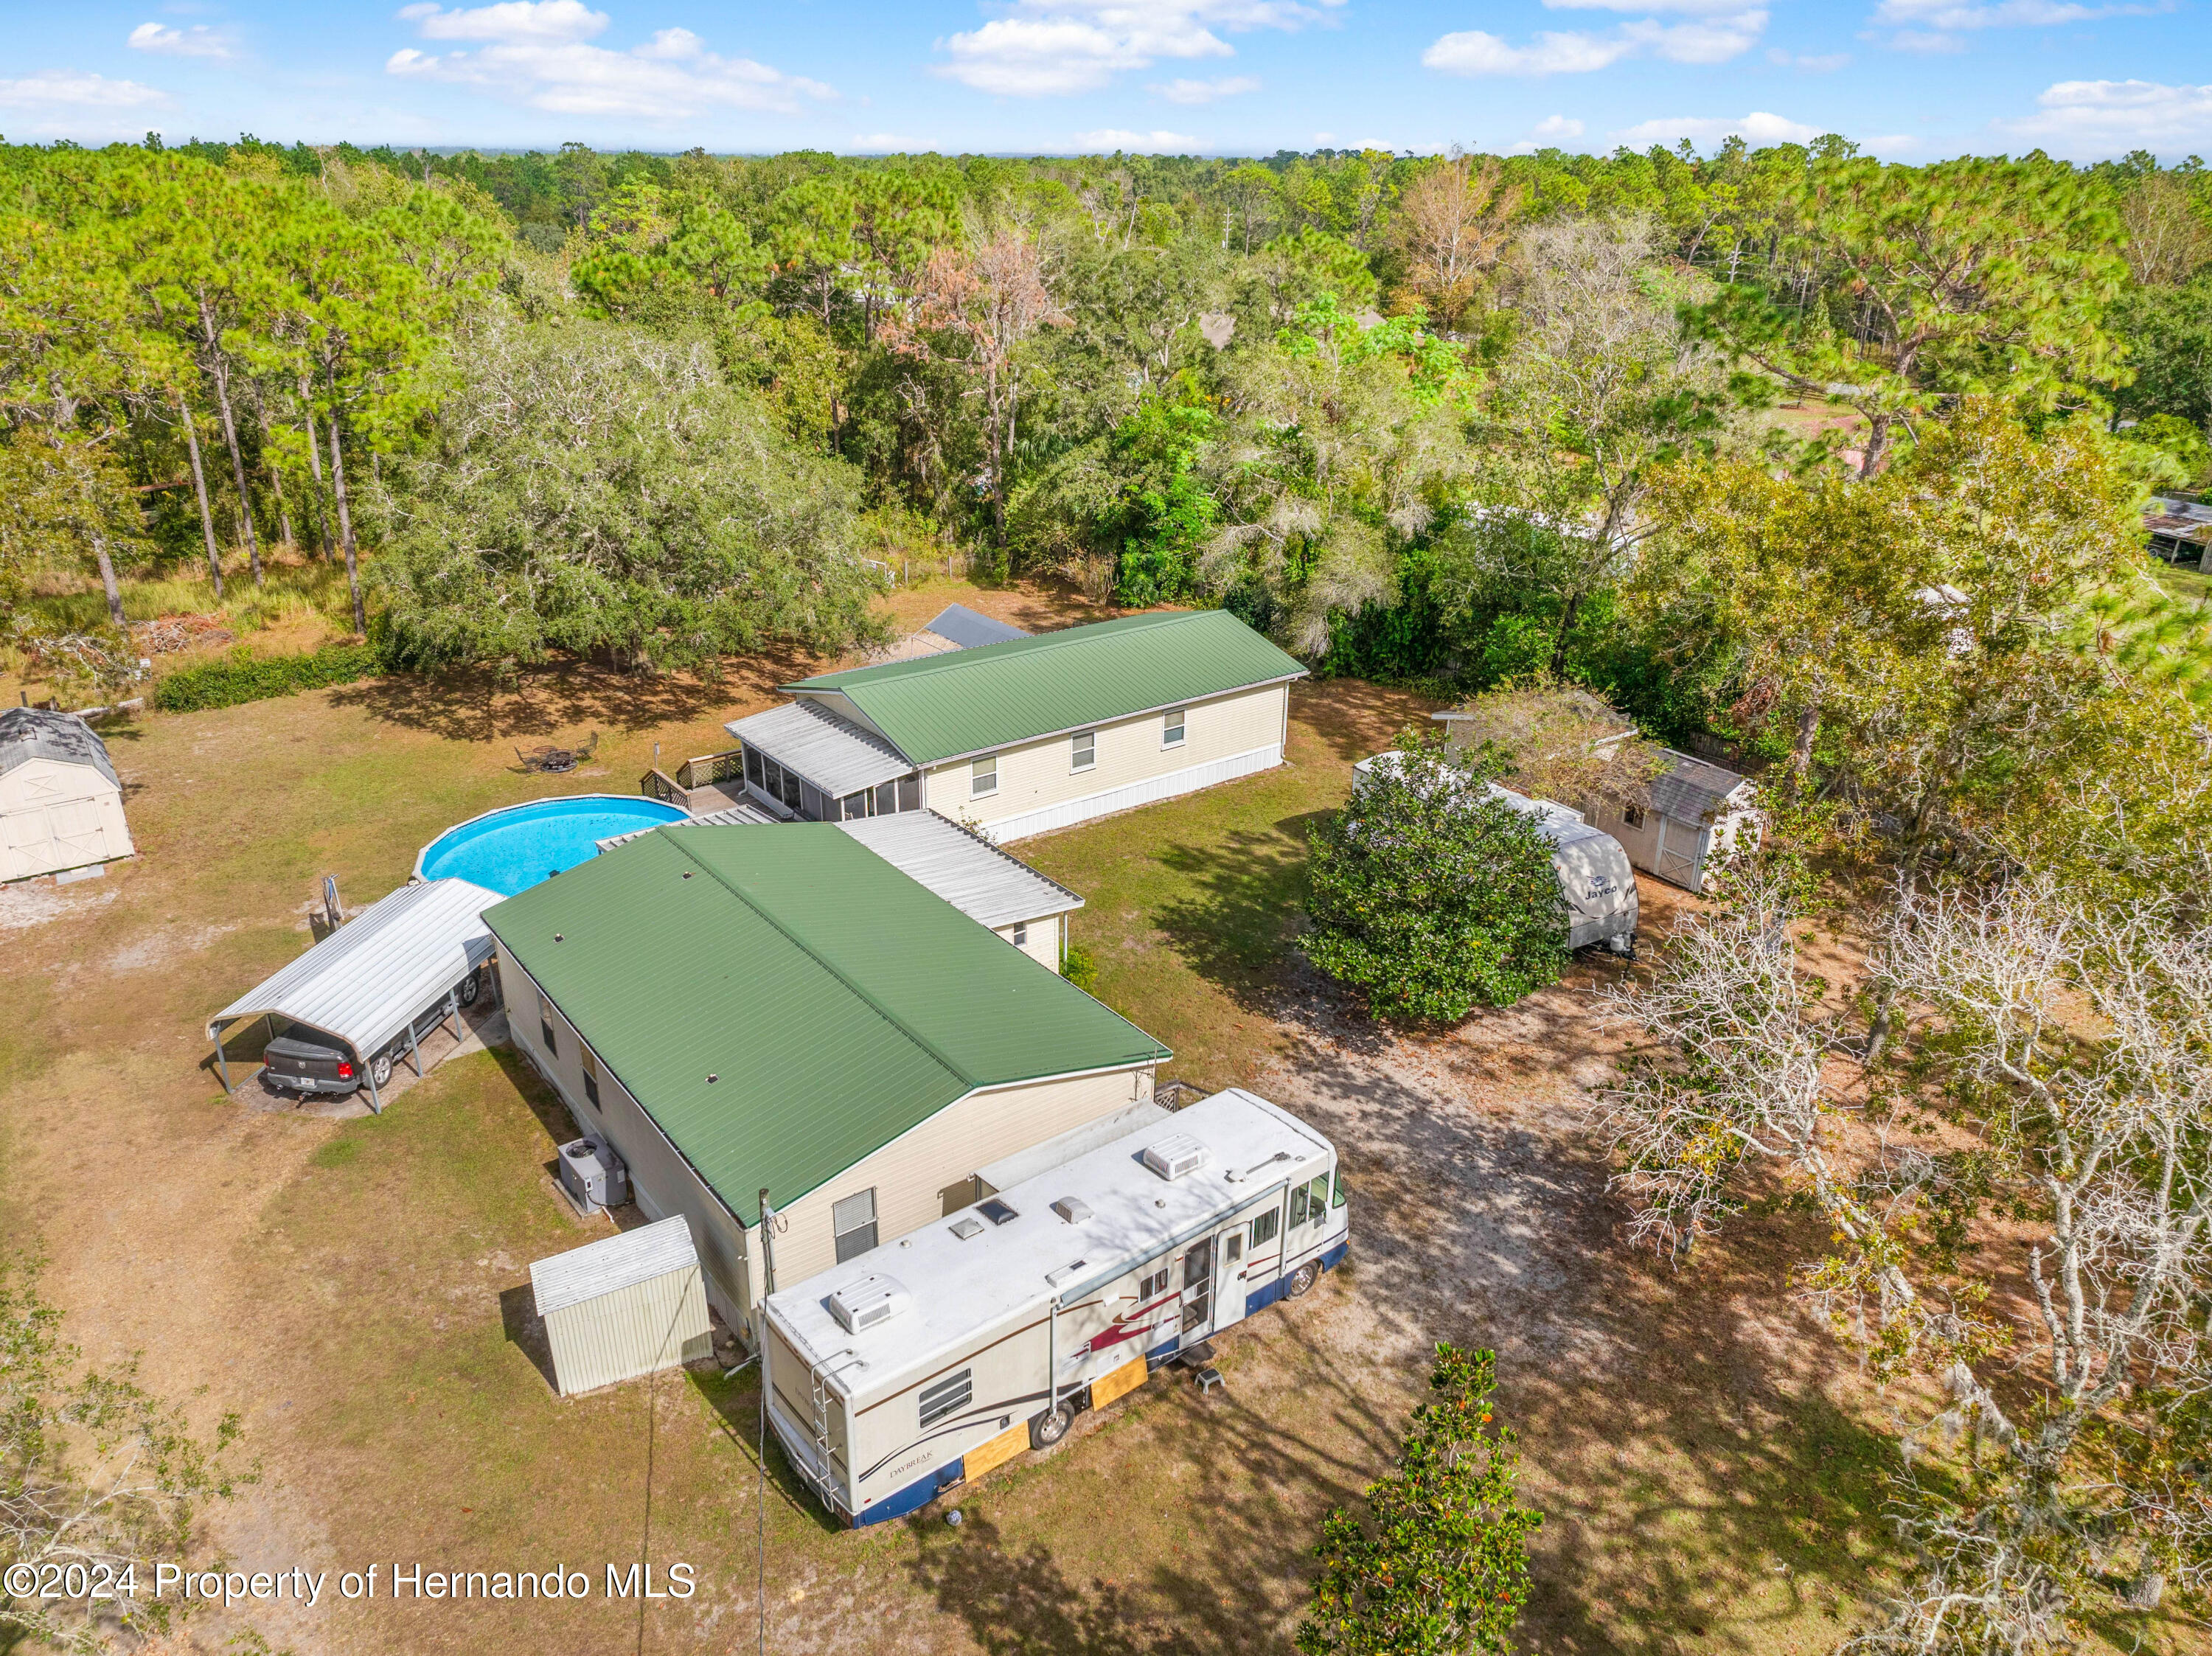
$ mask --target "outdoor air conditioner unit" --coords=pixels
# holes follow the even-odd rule
[[[621,1205],[629,1200],[626,1166],[611,1147],[597,1137],[587,1137],[560,1146],[558,1156],[559,1177],[564,1188],[580,1208],[588,1212]]]
[[[1142,1158],[1146,1167],[1165,1180],[1175,1180],[1205,1167],[1209,1156],[1205,1146],[1188,1134],[1177,1133],[1164,1137],[1144,1149]]]
[[[871,1273],[830,1293],[826,1304],[834,1317],[848,1333],[858,1334],[897,1315],[909,1302],[909,1295],[901,1284],[889,1277]]]

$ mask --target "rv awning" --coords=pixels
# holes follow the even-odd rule
[[[984,925],[995,928],[1082,907],[1084,900],[973,832],[932,811],[908,811],[839,823],[838,827],[894,866]]]
[[[906,776],[917,767],[886,742],[808,702],[796,702],[728,723],[724,728],[746,747],[757,749],[811,783],[824,795],[837,798]]]
[[[420,1012],[492,955],[494,944],[481,913],[502,901],[498,894],[453,877],[408,885],[386,896],[214,1016],[207,1027],[212,1040],[227,1024],[270,1013],[336,1036],[362,1058],[382,1048]]]

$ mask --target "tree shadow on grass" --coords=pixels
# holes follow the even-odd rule
[[[804,650],[781,648],[731,659],[715,681],[685,674],[653,676],[622,673],[589,662],[560,661],[526,667],[507,675],[486,667],[441,673],[403,673],[337,688],[331,694],[334,706],[362,708],[382,721],[459,741],[489,741],[598,726],[632,732],[665,725],[700,722],[725,709],[772,699],[776,686],[822,670],[823,659]]]
[[[1352,678],[1297,682],[1291,686],[1292,720],[1319,740],[1327,754],[1350,764],[1392,747],[1399,734],[1409,725],[1430,731],[1437,728],[1427,716],[1440,705],[1413,692]]]
[[[1283,819],[1268,828],[1234,830],[1209,845],[1171,845],[1158,853],[1158,860],[1193,889],[1163,904],[1152,919],[1182,959],[1248,1012],[1274,1016],[1283,1010],[1285,976],[1297,964],[1291,957],[1292,941],[1303,928],[1308,832],[1325,813],[1316,811]]]

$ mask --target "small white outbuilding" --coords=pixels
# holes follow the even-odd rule
[[[545,1325],[558,1389],[566,1397],[711,1356],[711,1328],[700,1265],[686,1219],[675,1216],[532,1264],[531,1271],[536,1307]]]
[[[120,784],[104,743],[84,719],[75,714],[19,706],[0,713],[0,884],[35,877],[96,869],[108,862],[136,854],[124,812]]]

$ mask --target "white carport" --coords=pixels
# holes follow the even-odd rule
[[[382,1107],[368,1060],[403,1035],[418,1075],[422,1071],[414,1030],[419,1016],[443,998],[459,1034],[456,986],[489,959],[495,945],[481,914],[504,899],[494,892],[455,877],[406,885],[372,906],[210,1019],[207,1026],[227,1092],[232,1088],[222,1041],[236,1025],[259,1017],[279,1017],[329,1036],[350,1050],[369,1087],[372,1108]]]
[[[712,1356],[711,1325],[701,1269],[686,1218],[675,1216],[534,1263],[530,1266],[535,1306],[545,1325],[557,1390],[567,1397]]]

